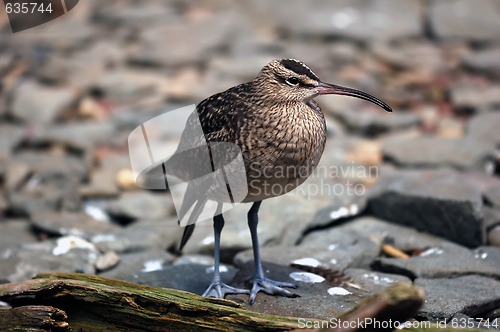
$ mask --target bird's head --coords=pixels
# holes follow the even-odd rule
[[[300,61],[293,59],[282,59],[280,60],[274,60],[262,68],[254,81],[261,90],[263,94],[277,100],[286,101],[306,102],[319,95],[330,94],[345,95],[360,98],[374,103],[387,111],[392,112],[391,108],[379,99],[361,91],[328,83],[322,82],[314,72],[306,65]]]

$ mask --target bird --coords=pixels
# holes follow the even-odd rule
[[[201,101],[188,119],[176,153],[164,166],[166,170],[184,180],[199,180],[189,182],[181,207],[178,212],[179,220],[189,215],[179,247],[179,253],[193,233],[195,223],[207,201],[211,200],[217,202],[217,208],[213,216],[214,234],[214,273],[212,282],[202,296],[223,298],[228,294],[249,294],[249,303],[254,304],[258,292],[289,297],[299,296],[284,288],[298,288],[295,284],[265,278],[260,255],[257,231],[259,209],[263,200],[286,194],[304,182],[317,166],[324,151],[327,135],[325,117],[314,98],[320,95],[333,94],[360,98],[373,103],[391,113],[391,107],[372,95],[358,90],[324,82],[304,63],[295,59],[278,59],[270,62],[264,66],[253,80],[230,88],[223,92],[215,94]],[[247,220],[252,242],[254,261],[254,273],[246,282],[253,282],[251,289],[235,288],[223,282],[220,275],[220,238],[225,222],[222,212],[223,203],[228,203],[228,191],[230,200],[236,195],[232,185],[205,175],[235,159],[238,154],[242,156],[244,168],[229,176],[243,183],[245,195],[238,202],[252,204],[247,215]],[[209,159],[210,163],[198,165],[196,161]],[[202,132],[196,130],[196,125],[201,126]],[[208,148],[202,148],[205,141]]]

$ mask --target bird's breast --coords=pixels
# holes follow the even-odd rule
[[[282,195],[294,189],[308,178],[318,164],[323,152],[326,140],[326,125],[323,115],[319,109],[312,109],[309,105],[302,103],[298,105],[291,105],[279,112],[270,111],[259,121],[262,125],[254,127],[241,127],[243,137],[249,138],[242,147],[246,170],[249,193],[246,201],[252,201]]]

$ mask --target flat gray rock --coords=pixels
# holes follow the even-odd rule
[[[75,90],[67,87],[48,87],[32,81],[28,81],[18,87],[14,94],[11,111],[13,116],[19,119],[37,124],[44,123],[46,124],[55,121],[58,116],[61,116],[63,111],[76,99],[77,95]]]
[[[412,278],[449,278],[473,274],[496,278],[500,278],[500,267],[491,260],[486,260],[487,256],[475,252],[463,247],[449,243],[444,243],[442,245],[428,249],[417,256],[413,256],[407,259],[382,257],[376,260],[374,266],[379,270],[390,273],[402,274]]]
[[[348,267],[357,267],[356,265],[365,261],[365,254],[361,249],[366,248],[366,246],[355,244],[349,247],[335,247],[327,248],[320,246],[307,245],[286,247],[281,245],[277,247],[273,246],[260,248],[261,260],[268,262],[288,266],[293,262],[300,259],[311,259],[326,267],[337,270],[342,270]],[[253,253],[251,249],[238,253],[234,259],[235,266],[241,266],[248,262],[253,260]]]
[[[419,14],[420,7],[418,1],[406,0],[391,4],[384,1],[372,0],[366,3],[353,3],[349,1],[341,1],[329,2],[315,1],[311,4],[299,1],[288,1],[286,7],[279,3],[259,1],[257,6],[258,12],[272,24],[298,35],[337,36],[362,40],[390,40],[420,35],[422,31],[422,23]],[[310,19],[306,20],[290,19],[304,16],[305,12]]]
[[[370,216],[362,216],[329,228],[317,230],[307,234],[300,242],[302,245],[309,244],[323,245],[328,246],[351,241],[357,241],[360,239],[368,239],[379,246],[375,251],[375,255],[378,255],[381,244],[388,243],[405,252],[409,252],[417,250],[424,250],[441,244],[447,240],[424,232],[419,232],[414,228],[396,224]]]
[[[48,212],[36,214],[31,216],[31,224],[37,229],[51,235],[73,235],[88,238],[97,234],[117,231],[121,228],[118,225],[103,221],[96,220],[83,213],[62,211],[64,212],[58,212],[48,211]]]
[[[467,124],[467,135],[479,139],[480,141],[487,142],[493,144],[500,144],[500,112],[489,112],[485,113],[482,113],[475,116],[470,119]]]
[[[440,167],[451,166],[460,169],[485,171],[486,165],[494,159],[494,145],[489,142],[482,139],[471,136],[466,138],[456,139],[449,139],[434,137],[414,137],[386,140],[382,144],[382,153],[386,159],[393,162],[399,166],[410,167]]]
[[[109,201],[106,209],[109,214],[116,217],[132,220],[141,219],[166,219],[173,211],[173,202],[170,195],[160,194],[156,194],[145,191],[134,191],[130,192],[124,192],[118,199]]]
[[[173,262],[173,256],[164,250],[152,249],[152,250],[130,253],[124,253],[119,255],[120,261],[117,266],[104,272],[98,273],[102,276],[121,280],[133,280],[136,274],[162,270],[164,269]]]
[[[435,0],[430,3],[429,16],[432,32],[441,39],[468,40],[484,41],[493,40],[497,40],[498,36],[497,32],[500,28],[500,22],[498,18],[499,9],[498,4],[495,0],[480,0],[476,1],[460,0],[456,1],[452,0]]]
[[[177,225],[177,221],[170,218],[163,220],[141,220],[133,223],[122,229],[112,232],[102,233],[92,236],[90,240],[100,251],[104,252],[113,251],[119,253],[124,253],[144,251],[156,249],[165,250],[173,245],[181,235],[182,229]]]
[[[460,313],[473,317],[482,317],[480,315],[499,307],[500,301],[500,281],[493,279],[475,275],[452,278],[445,278],[429,279],[419,278],[415,281],[415,285],[423,288],[426,295],[426,299],[424,305],[416,316],[431,321],[437,321],[452,318],[455,314]]]
[[[443,170],[415,171],[403,172],[386,181],[382,180],[375,186],[370,194],[369,209],[375,216],[389,221],[413,227],[470,247],[478,246],[485,243],[481,192],[475,184],[462,178],[461,173],[445,169]]]

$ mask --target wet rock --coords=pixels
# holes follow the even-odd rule
[[[166,219],[171,214],[173,207],[173,202],[169,195],[154,194],[146,191],[139,191],[135,192],[125,192],[116,200],[110,201],[107,207],[107,212],[114,216],[131,220],[142,219]]]
[[[27,220],[17,219],[8,219],[0,221],[0,253],[9,248],[16,248],[23,244],[27,243],[36,242],[37,239],[31,228],[29,223]]]
[[[378,255],[380,251],[381,243],[377,243],[366,237],[356,233],[347,231],[341,232],[334,232],[319,231],[308,234],[301,242],[300,246],[324,246],[326,250],[334,251],[337,254],[346,255],[344,256],[352,261],[348,266],[357,267],[361,267],[368,268]]]
[[[227,298],[242,304],[243,308],[263,313],[296,317],[325,319],[326,320],[339,315],[350,309],[360,302],[368,293],[365,291],[361,291],[345,286],[341,286],[342,294],[330,295],[328,291],[332,286],[326,281],[315,283],[291,279],[291,273],[301,273],[301,271],[291,267],[264,262],[263,265],[265,276],[274,280],[289,282],[297,284],[298,288],[288,290],[297,294],[301,297],[290,298],[268,295],[262,292],[258,294],[253,305],[248,305],[248,295],[244,294],[240,295],[228,295]],[[238,272],[231,283],[232,286],[240,288],[248,288],[251,286],[245,284],[245,279],[249,276],[253,274],[253,262],[247,262]],[[371,284],[369,277],[363,280],[363,285]],[[355,277],[354,282],[361,281],[362,278]]]
[[[455,1],[451,0],[433,1],[430,3],[429,16],[431,27],[434,34],[441,39],[453,39],[482,41],[493,40],[497,40],[498,36],[497,32],[500,28],[500,22],[498,18],[499,9],[498,4],[495,0],[481,0],[473,2],[462,0]]]
[[[371,294],[375,294],[383,291],[387,288],[398,282],[408,282],[411,280],[406,277],[401,275],[384,273],[363,269],[355,268],[348,268],[343,272],[352,279],[352,283],[356,285],[360,286],[361,290],[366,291]]]
[[[360,262],[360,250],[349,251],[346,247],[340,247],[337,249],[334,245],[330,248],[325,248],[324,246],[306,245],[287,247],[283,246],[277,246],[261,247],[260,252],[262,260],[271,263],[285,265],[287,266],[294,261],[305,258],[312,258],[318,261],[322,265],[337,270],[342,270],[348,267],[355,267],[356,262]],[[239,253],[234,257],[234,264],[237,266],[241,266],[248,262],[253,260],[253,254],[252,250],[247,250]],[[354,252],[352,256],[348,255],[349,252]],[[355,245],[349,249],[356,249]]]
[[[452,278],[446,278],[426,279],[420,278],[415,281],[415,285],[423,288],[426,295],[426,301],[417,316],[431,321],[448,320],[457,313],[462,313],[472,317],[479,317],[486,312],[498,307],[498,301],[500,297],[500,282],[497,280],[475,275]]]
[[[491,107],[500,104],[500,85],[490,84],[482,86],[475,83],[470,83],[468,84],[464,84],[452,86],[450,90],[450,95],[453,105],[459,108],[463,108],[482,109]]]
[[[500,247],[488,246],[481,246],[474,250],[475,258],[479,258],[493,266],[500,266]]]
[[[448,139],[433,137],[409,137],[411,138],[393,139],[383,141],[382,149],[384,157],[400,166],[413,167],[428,167],[451,166],[461,169],[474,170],[480,170],[484,171],[493,158],[494,146],[478,139],[472,137],[461,139]]]
[[[481,192],[475,184],[465,180],[461,173],[447,169],[441,170],[419,171],[408,171],[386,181],[380,181],[370,194],[369,209],[375,216],[396,223],[414,227],[419,230],[428,232],[471,247],[482,245],[485,241],[484,234]]]
[[[390,273],[402,274],[412,278],[449,278],[472,274],[476,274],[488,277],[498,278],[500,275],[500,270],[497,265],[491,263],[486,261],[484,255],[479,254],[460,246],[449,243],[443,243],[442,245],[428,249],[420,254],[406,259],[398,258],[379,258],[374,265],[379,270]]]
[[[31,224],[37,229],[52,235],[72,235],[87,238],[101,233],[105,233],[114,231],[118,231],[120,227],[110,223],[96,220],[81,212],[56,212],[48,211],[48,212],[36,214],[31,216]]]
[[[475,116],[470,119],[467,125],[467,135],[476,138],[480,141],[490,143],[495,145],[500,144],[500,133],[497,128],[500,128],[500,112],[489,112],[487,113],[483,113]]]
[[[99,274],[105,277],[113,278],[121,280],[133,280],[135,275],[137,275],[142,272],[143,273],[155,271],[163,271],[167,266],[171,264],[173,260],[173,256],[164,250],[152,249],[152,250],[130,253],[124,253],[119,256],[119,264],[107,271],[101,272]]]
[[[178,226],[176,220],[169,219],[167,220],[143,220],[135,222],[123,229],[115,232],[98,234],[91,238],[91,242],[95,244],[98,249],[103,252],[112,251],[119,253],[123,253],[136,252],[155,249],[160,249],[164,250],[172,246],[179,238],[182,230]]]
[[[57,117],[61,116],[66,109],[75,99],[77,95],[76,91],[72,89],[63,87],[49,87],[30,81],[19,86],[15,92],[13,99],[11,111],[13,116],[25,121],[38,124],[44,123],[45,124],[53,122]]]
[[[278,3],[273,4],[265,1],[259,1],[258,5],[259,13],[280,28],[299,35],[312,35],[335,36],[365,40],[389,40],[420,35],[421,31],[420,6],[418,2],[409,0],[399,1],[395,6],[383,1],[374,0],[367,3],[357,5],[347,1],[325,2],[315,1],[311,4],[307,4],[300,1],[293,1],[284,6]],[[305,12],[310,19],[299,19],[304,17]]]
[[[98,257],[95,263],[96,269],[99,271],[103,271],[108,270],[114,267],[120,262],[120,258],[116,253],[111,251],[112,252],[107,252],[102,255]]]
[[[125,281],[127,281],[154,287],[161,287],[170,288],[187,291],[200,295],[202,295],[211,283],[213,276],[213,268],[204,265],[186,264],[184,265],[175,265],[167,266],[160,270],[145,272],[141,272],[135,273]],[[236,272],[236,269],[221,265],[221,278],[223,282],[230,284]]]
[[[384,220],[369,216],[363,216],[347,222],[325,229],[314,231],[308,234],[301,240],[300,244],[311,244],[324,245],[328,246],[350,241],[357,241],[362,238],[365,242],[368,239],[377,245],[373,252],[366,254],[376,257],[380,251],[380,246],[385,243],[389,243],[401,250],[405,252],[409,252],[419,250],[424,250],[441,244],[446,241],[442,238],[418,231],[413,228],[388,222]]]
[[[209,266],[214,264],[214,260],[213,256],[205,255],[184,255],[183,253],[183,255],[179,257],[175,260],[174,265],[192,264],[199,265],[205,265]]]
[[[477,70],[491,72],[496,72],[500,71],[500,47],[496,46],[498,47],[493,47],[482,50],[474,51],[470,53],[463,57],[462,62],[467,67]]]

